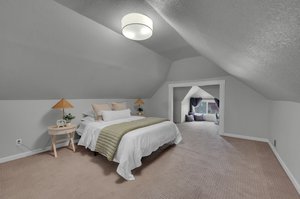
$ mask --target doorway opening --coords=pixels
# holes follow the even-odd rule
[[[224,134],[224,112],[225,84],[225,80],[205,80],[203,81],[196,81],[180,83],[175,83],[169,84],[169,117],[170,121],[177,123],[192,122],[199,122],[203,121],[202,124],[207,124],[212,123],[217,125],[217,130],[218,134]]]

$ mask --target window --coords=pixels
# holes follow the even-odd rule
[[[206,113],[207,111],[207,103],[205,101],[201,101],[199,105],[196,107],[195,108],[195,112],[198,113]]]
[[[201,101],[199,105],[196,107],[195,108],[195,112],[198,113],[205,114],[209,113],[210,114],[214,114],[219,113],[219,109],[216,103],[214,102],[216,101],[210,100],[204,100],[202,101]]]

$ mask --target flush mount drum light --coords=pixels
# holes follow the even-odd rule
[[[153,32],[153,24],[152,20],[148,17],[142,14],[136,13],[131,13],[124,16],[121,21],[122,29],[122,34],[126,37],[132,40],[145,40],[151,37]]]

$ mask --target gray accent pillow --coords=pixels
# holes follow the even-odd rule
[[[193,122],[194,120],[194,116],[192,115],[185,115],[185,121],[188,122]]]
[[[197,121],[205,121],[203,115],[204,114],[195,114],[194,116],[194,120]]]

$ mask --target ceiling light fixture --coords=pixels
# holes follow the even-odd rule
[[[142,14],[136,13],[131,13],[124,16],[121,21],[122,29],[122,34],[129,39],[134,40],[145,40],[151,37],[153,33],[153,24],[152,20],[148,17]]]

